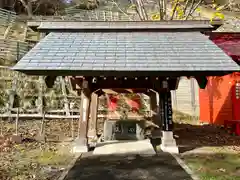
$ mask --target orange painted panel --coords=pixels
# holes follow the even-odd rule
[[[204,90],[200,89],[199,92],[200,114],[200,122],[204,122],[212,124],[217,124],[222,125],[225,120],[230,119],[230,120],[234,119],[238,119],[240,111],[239,110],[240,106],[240,102],[235,98],[235,83],[240,80],[240,73],[234,73],[221,77],[208,77],[209,81],[206,88]],[[210,39],[219,47],[229,56],[235,61],[239,63],[240,61],[240,33],[225,33],[215,32],[210,34]]]
[[[234,77],[234,74],[230,74],[232,75],[228,75],[220,77],[208,77],[208,83],[206,88],[204,89],[200,89],[199,92],[200,114],[200,122],[204,122],[206,123],[222,125],[224,121],[225,120],[229,119],[233,119],[233,114],[232,105],[233,107],[232,98],[232,87],[236,78],[239,78],[239,76]]]
[[[239,120],[240,122],[240,78],[239,73],[234,73],[234,84],[232,88],[232,95],[233,111],[233,120]]]

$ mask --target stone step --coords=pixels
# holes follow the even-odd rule
[[[126,155],[130,154],[149,155],[155,155],[156,153],[149,139],[144,139],[146,140],[130,141],[111,141],[97,144],[96,147],[93,152],[94,155],[102,155],[119,154]]]

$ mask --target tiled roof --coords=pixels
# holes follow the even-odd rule
[[[84,72],[95,71],[101,72],[108,71],[114,72],[155,71],[155,72],[166,71],[239,71],[240,69],[236,63],[202,33],[198,32],[117,32],[105,33],[77,32],[73,33],[69,32],[61,33],[54,32],[49,34],[42,40],[19,61],[12,69],[24,72],[37,71],[42,71],[42,75],[48,71],[54,71],[58,70],[79,72],[79,75],[84,75]]]

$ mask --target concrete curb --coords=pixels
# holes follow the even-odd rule
[[[171,154],[176,160],[183,169],[190,175],[193,180],[200,180],[200,179],[186,164],[186,163],[175,154]]]
[[[66,169],[62,172],[60,178],[59,176],[58,180],[64,180],[69,172],[75,164],[78,159],[83,155],[81,154],[76,154],[72,161],[71,161]]]

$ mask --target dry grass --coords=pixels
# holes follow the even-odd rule
[[[201,180],[239,180],[240,178],[240,153],[238,152],[234,152],[230,149],[227,147],[223,147],[219,148],[213,147],[209,148],[209,146],[206,150],[210,152],[207,154],[204,153],[200,154],[198,153],[182,155],[182,158],[193,171],[199,176]]]
[[[173,118],[174,122],[178,123],[193,124],[198,124],[198,117],[192,116],[188,114],[183,113],[179,111],[173,111]]]
[[[176,123],[175,130],[175,134],[177,137],[177,143],[182,147],[187,147],[188,150],[184,151],[180,156],[186,163],[190,167],[201,180],[240,180],[240,137],[235,137],[229,134],[223,129],[220,127],[208,125],[198,125],[197,121],[192,117],[182,113],[178,112],[174,112],[174,119]]]
[[[22,180],[29,179],[44,180],[50,178],[54,180],[54,177],[58,177],[63,168],[67,167],[68,163],[72,160],[73,156],[69,153],[58,151],[57,144],[47,144],[31,143],[26,144],[16,145],[9,152],[3,152],[0,161],[1,166],[0,169],[1,180],[9,180],[7,179],[16,180]]]
[[[65,137],[65,139],[69,137],[70,132],[68,127],[69,125],[68,121],[49,121],[46,125],[47,128],[46,131],[47,140],[52,140],[45,143],[34,140],[34,134],[38,134],[39,130],[39,121],[34,120],[30,121],[20,121],[19,132],[24,136],[24,141],[20,144],[9,144],[9,148],[5,151],[1,152],[0,163],[0,174],[1,180],[24,180],[28,179],[35,180],[44,180],[49,179],[54,180],[60,175],[62,170],[67,167],[69,163],[73,158],[73,154],[70,152],[71,148],[70,142],[63,142]],[[4,124],[3,135],[8,136],[14,133],[15,129],[14,122],[5,121]],[[65,136],[60,138],[59,136]]]

